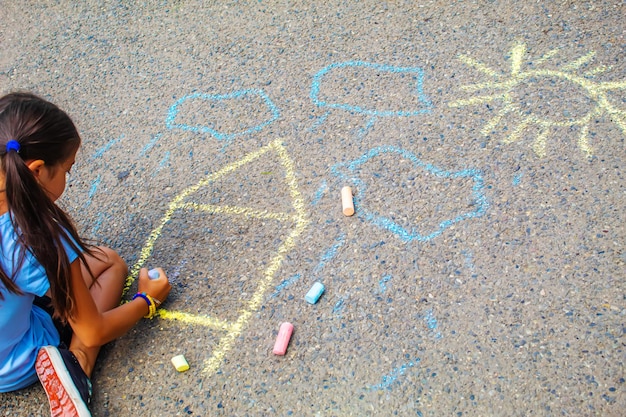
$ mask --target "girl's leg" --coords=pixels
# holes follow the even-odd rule
[[[119,306],[125,282],[128,272],[128,268],[125,262],[116,252],[109,248],[105,247],[98,247],[95,252],[96,257],[86,255],[86,262],[91,270],[95,279],[95,283],[84,264],[82,266],[82,274],[93,298],[97,306],[101,312],[108,311]],[[100,347],[87,348],[76,336],[73,336],[70,344],[69,349],[75,355],[86,374],[90,379],[100,348]]]

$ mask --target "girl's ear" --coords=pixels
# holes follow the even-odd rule
[[[32,160],[25,163],[28,167],[33,173],[36,178],[38,178],[41,173],[42,169],[45,164],[44,161],[39,159],[40,160]]]

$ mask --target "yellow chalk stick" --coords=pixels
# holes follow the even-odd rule
[[[170,360],[178,372],[182,372],[186,371],[190,368],[188,363],[183,354],[174,357]]]

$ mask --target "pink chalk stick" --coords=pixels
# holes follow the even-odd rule
[[[276,355],[285,355],[293,330],[293,326],[290,322],[285,322],[281,324],[277,338],[272,352]]]

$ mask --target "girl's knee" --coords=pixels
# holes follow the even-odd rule
[[[85,258],[95,278],[89,287],[98,307],[105,311],[112,308],[119,303],[119,297],[121,296],[128,272],[128,267],[125,261],[113,250],[107,247],[102,246],[94,248],[93,255]]]
[[[128,267],[126,263],[117,252],[110,248],[102,246],[98,246],[97,249],[96,257],[101,258],[105,265],[105,269],[112,268],[123,271],[125,275],[128,271]]]
[[[86,255],[85,260],[87,265],[83,265],[83,272],[85,279],[90,289],[94,283],[98,281],[104,276],[108,276],[107,280],[113,280],[117,282],[124,282],[128,272],[128,267],[125,261],[111,248],[100,246],[93,249],[93,255]],[[90,280],[93,275],[94,281]]]

